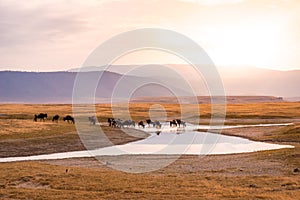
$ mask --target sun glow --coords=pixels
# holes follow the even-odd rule
[[[216,65],[233,66],[239,67],[248,66],[283,70],[300,69],[299,63],[300,51],[300,0],[259,1],[241,0],[171,0],[164,1],[150,0],[78,0],[70,2],[69,0],[46,0],[42,1],[30,0],[24,2],[7,0],[0,3],[0,24],[2,24],[0,34],[0,70],[56,71],[79,67],[94,48],[118,34],[140,28],[160,28],[175,31],[186,36],[195,41],[206,51]],[[182,64],[168,56],[156,56],[157,60],[162,63]],[[139,63],[151,63],[156,60],[150,55],[144,54],[139,59]]]
[[[279,22],[269,23],[261,23],[258,21],[254,23],[241,24],[232,26],[212,27],[207,28],[205,31],[201,30],[202,34],[197,34],[198,39],[203,45],[206,50],[215,63],[221,65],[239,65],[247,63],[247,65],[258,66],[270,65],[279,54],[282,47],[282,41],[284,38],[284,33],[285,29],[283,24]],[[210,44],[206,46],[207,42]]]

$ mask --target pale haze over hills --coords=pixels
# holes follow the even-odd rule
[[[277,70],[267,69],[252,67],[218,67],[218,71],[223,82],[226,94],[229,95],[264,95],[288,97],[300,97],[300,91],[298,86],[300,85],[300,70],[281,71]],[[130,73],[132,75],[149,77],[163,80],[177,84],[178,80],[182,80],[186,79],[190,80],[194,77],[184,77],[184,75],[178,75],[169,71],[165,68],[154,65],[155,66],[147,65],[150,69],[146,71],[151,73],[145,73],[141,70],[132,70],[135,68],[140,69],[141,67],[137,65],[113,65],[106,69],[110,71],[122,74],[126,74]],[[205,92],[205,83],[203,83],[205,77],[199,78],[195,80],[196,87],[200,87],[204,93],[200,93],[197,95],[208,95]],[[86,67],[80,70],[87,71],[104,70],[104,67]],[[186,65],[169,65],[170,68],[175,67],[180,70],[188,69]],[[78,71],[78,69],[72,69],[69,71]]]
[[[0,73],[0,102],[17,103],[72,103],[73,88],[77,73],[71,72],[20,72],[4,71]],[[143,77],[127,76],[111,72],[83,72],[88,79],[98,78],[101,74],[101,79],[97,86],[87,86],[90,87],[96,87],[95,96],[97,102],[107,102],[112,98],[127,98],[128,94],[135,90],[133,96],[139,97],[144,96],[169,96],[168,91],[163,88],[153,84],[151,85],[147,85],[141,89],[135,89],[135,86],[144,85],[151,82],[154,82],[155,80]],[[189,96],[189,93],[175,86],[171,86],[174,90],[178,91],[178,94],[184,96]]]
[[[119,69],[133,69],[136,66],[126,66],[113,66],[106,72],[102,72],[103,68],[85,68],[88,77],[96,77],[102,75],[95,94],[96,101],[103,102],[112,98],[128,98],[131,94],[130,98],[134,98],[160,96],[190,96],[194,95],[189,88],[185,81],[190,81],[196,89],[196,96],[208,96],[209,94],[203,79],[192,80],[194,77],[186,77],[180,74],[163,71],[167,68],[154,68],[154,66],[150,69],[151,73],[144,70],[133,70],[127,73]],[[77,74],[75,69],[64,72],[22,72],[4,71],[0,72],[0,102],[6,102],[37,103],[71,103],[74,81]],[[220,69],[219,72],[224,84],[225,92],[227,96],[269,96],[282,97],[287,100],[292,99],[297,100],[299,99],[294,97],[300,97],[300,91],[298,87],[300,84],[300,70],[288,71],[282,71],[254,68],[246,68],[242,70],[233,69],[231,70]]]

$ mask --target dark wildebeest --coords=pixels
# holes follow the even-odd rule
[[[174,125],[180,127],[181,124],[184,128],[186,125],[187,124],[183,121],[179,119],[175,119],[175,120],[170,121],[170,126],[172,127]]]
[[[108,118],[108,120],[107,121],[109,126],[112,126],[114,121],[115,121],[114,118]]]
[[[145,126],[143,122],[144,121],[140,121],[139,123],[138,121],[138,127],[143,126],[141,127],[145,128]]]
[[[90,124],[91,124],[95,125],[96,123],[96,117],[94,116],[90,116],[92,117],[88,117]]]
[[[52,120],[54,123],[54,121],[58,122],[59,116],[60,115],[56,115],[54,116],[53,116]]]
[[[151,124],[152,124],[154,128],[154,123],[150,120],[152,119],[146,119],[146,122],[148,125],[149,128]]]
[[[36,113],[34,116],[34,121],[37,121],[37,119],[40,119],[41,122],[41,120],[45,121],[45,118],[49,117],[47,115],[47,113],[41,113],[37,115]]]
[[[170,127],[173,127],[173,125],[177,126],[177,124],[176,120],[172,120],[171,122],[170,120]]]
[[[68,115],[64,117],[63,120],[64,121],[68,121],[66,122],[70,123],[70,120],[74,125],[75,121],[74,118],[72,116]]]
[[[114,120],[112,120],[111,125],[111,127],[117,127],[118,125],[116,121]]]
[[[183,121],[179,119],[176,119],[176,121],[179,127],[182,125],[184,128],[186,125],[187,124]]]
[[[122,121],[120,119],[108,118],[108,120],[109,126],[113,127],[117,127],[121,128],[123,125]]]

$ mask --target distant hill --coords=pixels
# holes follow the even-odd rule
[[[2,71],[0,74],[0,102],[17,103],[72,103],[72,98],[73,86],[77,73],[73,72],[24,72]],[[101,79],[95,92],[96,102],[101,102],[108,101],[111,97],[122,100],[122,98],[127,98],[129,94],[134,97],[149,96],[169,96],[168,92],[164,88],[154,84],[147,84],[145,83],[156,82],[149,78],[142,77],[126,76],[117,73],[100,71],[102,72],[81,72],[90,77],[99,77],[101,74]],[[173,89],[179,90],[181,95],[187,95],[189,94],[173,85]],[[132,89],[136,91],[132,94],[130,94]],[[145,84],[142,89],[138,88]]]
[[[72,94],[72,90],[75,77],[77,73],[65,72],[49,72],[45,73],[27,72],[18,72],[4,71],[0,73],[0,102],[9,102],[32,103],[55,102],[67,102],[71,100]]]
[[[290,100],[300,100],[300,91],[299,87],[300,83],[300,70],[281,71],[261,68],[251,67],[218,67],[219,73],[223,81],[225,91],[228,96],[273,96],[282,97],[286,98]],[[155,65],[150,71],[152,73],[132,73],[133,75],[147,77],[153,79],[166,80],[164,81],[171,85],[176,85],[180,86],[178,77],[175,77],[167,71],[161,71],[160,68],[154,69]],[[126,69],[128,70],[134,69],[138,65],[113,65],[107,69],[113,72],[126,73]],[[105,67],[86,67],[80,70],[88,71],[93,70],[101,70]],[[206,86],[202,83],[199,83],[199,80],[196,80],[197,87],[202,91],[204,91]],[[179,68],[185,71],[186,65],[175,65],[169,64],[168,66]],[[206,96],[210,94],[206,93],[203,93],[200,92],[196,95],[202,96]],[[72,71],[78,71],[79,68],[75,69],[70,70]]]
[[[189,96],[198,96],[198,102],[202,103],[206,103],[210,101],[207,93],[201,93],[206,84],[196,84],[195,87],[200,88],[198,93],[194,94],[186,90],[187,86],[182,79],[174,76],[170,73],[164,72],[154,69],[149,73],[145,72],[127,75],[121,73],[125,73],[124,69],[133,68],[136,66],[129,67],[119,65],[110,69],[113,71],[101,71],[102,68],[87,68],[84,73],[89,77],[102,76],[95,93],[96,102],[107,102],[111,97],[122,100],[123,98],[128,99],[129,95],[132,101],[137,102],[147,102],[152,101],[169,103],[177,101],[171,96],[183,96],[187,103],[195,103]],[[230,69],[220,69],[220,74],[223,80],[228,102],[234,103],[257,102],[276,102],[286,100],[295,100],[299,101],[300,93],[299,87],[300,83],[300,71],[279,71],[253,68],[239,69],[241,70]],[[17,103],[71,103],[74,81],[78,72],[25,72],[3,71],[0,74],[0,102]]]
[[[224,83],[227,94],[232,95],[255,95],[274,96],[278,96],[286,98],[300,97],[300,88],[299,90],[300,82],[300,70],[282,71],[266,69],[258,68],[248,68],[242,69],[220,69],[220,73],[224,81]]]

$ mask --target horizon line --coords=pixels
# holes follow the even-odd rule
[[[95,68],[94,72],[95,71],[111,71],[109,70],[97,70],[97,68],[105,67],[103,66],[86,66],[84,67],[76,67],[67,69],[57,70],[49,70],[45,71],[35,70],[13,69],[0,69],[0,72],[26,72],[41,73],[45,73],[50,72],[48,73],[55,72],[70,72],[75,73],[80,72],[75,70],[78,70],[86,68]],[[240,69],[247,69],[251,68],[255,69],[255,68],[264,70],[268,70],[284,72],[296,71],[300,71],[300,68],[280,69],[266,67],[250,66],[247,65],[243,66],[244,67],[233,65],[235,66],[223,65],[218,65],[220,66],[215,65],[216,68],[219,69],[223,69],[227,67],[229,67],[235,69],[239,68]],[[156,65],[175,65],[179,66],[180,65],[190,65],[188,64],[177,64],[173,63],[165,64],[157,64],[151,63],[153,64],[125,64],[107,65],[110,66],[137,66]],[[87,71],[82,71],[85,72],[91,72],[94,70],[89,70]]]

